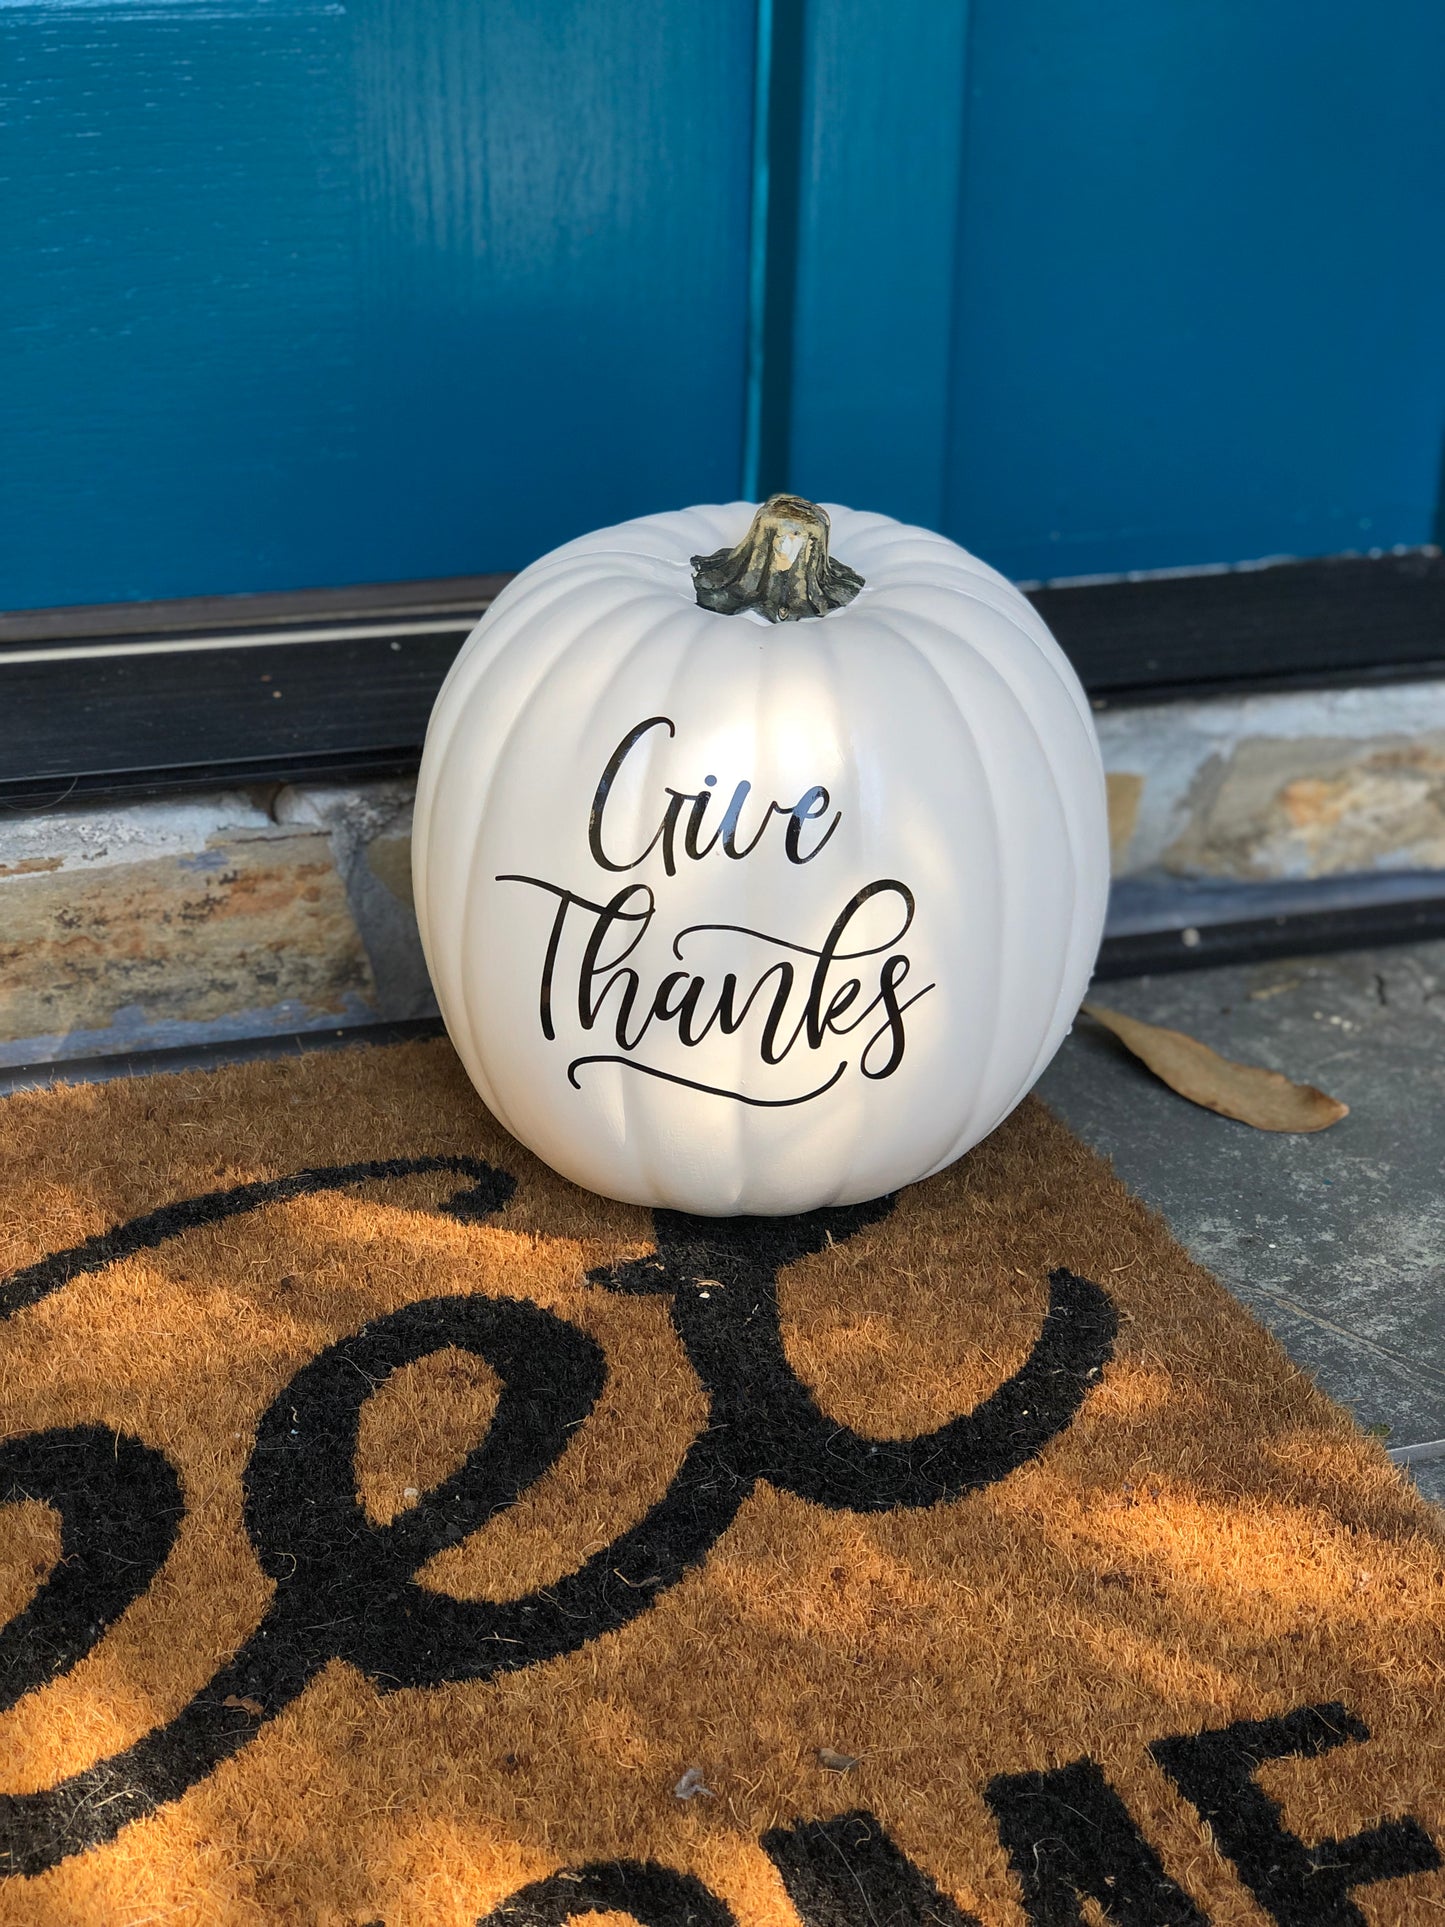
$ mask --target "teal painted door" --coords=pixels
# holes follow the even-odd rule
[[[1445,415],[1445,10],[1437,1],[1055,0],[462,0],[0,0],[0,607],[22,607],[445,576],[516,567],[572,533],[653,508],[785,485],[930,523],[1024,579],[1422,544],[1436,531]]]
[[[0,380],[0,606],[17,607],[423,578],[509,568],[579,531],[668,502],[737,493],[741,460],[755,23],[752,0],[545,0],[142,0],[14,0],[0,6]]]
[[[1036,579],[1424,544],[1437,535],[1445,428],[1445,6],[1434,0],[1053,0],[808,0],[810,57],[800,105],[803,189],[787,469],[796,486],[875,504],[943,529],[1016,578]]]

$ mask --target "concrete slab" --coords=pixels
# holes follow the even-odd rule
[[[1142,1019],[1186,1030],[1222,1052],[1318,1085],[1351,1105],[1351,1116],[1324,1133],[1308,1136],[1266,1134],[1199,1109],[1169,1091],[1108,1036],[1082,1016],[1039,1091],[1085,1140],[1109,1156],[1123,1179],[1166,1217],[1182,1243],[1274,1331],[1291,1355],[1367,1427],[1386,1428],[1390,1448],[1445,1438],[1445,942],[1427,945],[1135,979],[1100,986],[1097,1000]],[[1445,1500],[1445,1462],[1411,1468],[1423,1488]]]

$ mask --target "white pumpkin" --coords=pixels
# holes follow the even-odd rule
[[[482,1098],[506,1128],[569,1179],[613,1198],[707,1215],[786,1213],[873,1198],[955,1161],[1015,1108],[1059,1046],[1083,997],[1101,934],[1109,875],[1104,780],[1088,704],[1073,671],[1033,607],[1003,578],[944,537],[876,515],[776,498],[651,516],[577,539],[512,580],[470,635],[438,696],[426,739],[414,822],[414,891],[431,978],[450,1036]]]

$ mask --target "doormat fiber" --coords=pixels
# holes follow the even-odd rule
[[[963,1163],[890,1201],[778,1220],[703,1220],[598,1201],[550,1174],[488,1119],[444,1043],[355,1051],[12,1097],[0,1107],[0,1920],[8,1927],[125,1927],[138,1922],[798,1927],[1168,1927],[1438,1923],[1445,1914],[1445,1543],[1437,1516],[1087,1149],[1032,1100]]]

